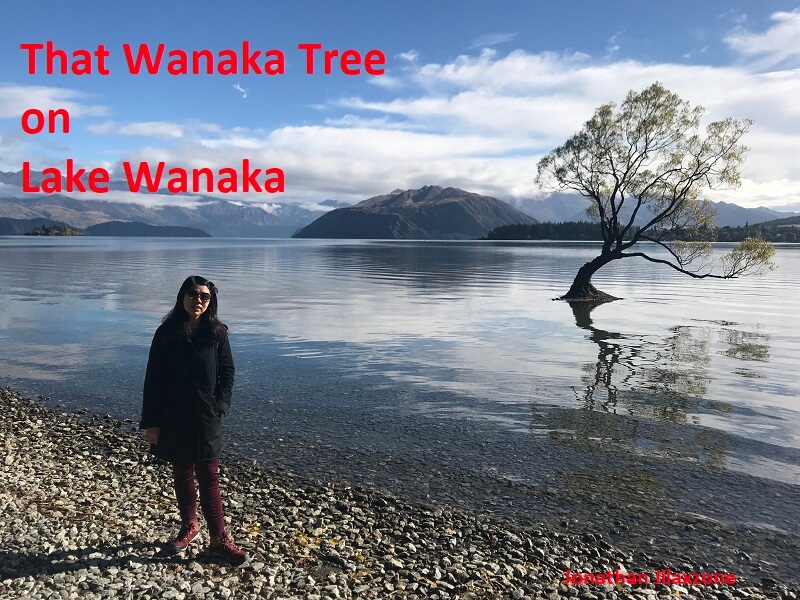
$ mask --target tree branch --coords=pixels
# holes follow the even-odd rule
[[[738,277],[738,274],[720,275],[709,273],[700,274],[685,270],[685,269],[666,260],[654,258],[642,252],[637,252],[628,254],[620,253],[621,258],[636,257],[640,257],[654,263],[667,265],[668,266],[679,272],[697,279],[709,278],[720,279],[729,279]]]

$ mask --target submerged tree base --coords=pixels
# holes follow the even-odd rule
[[[585,303],[597,305],[621,299],[601,291],[596,288],[590,283],[586,283],[576,290],[574,285],[565,295],[554,299],[555,300],[566,301],[570,303]]]

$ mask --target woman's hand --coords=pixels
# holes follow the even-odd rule
[[[160,428],[158,427],[146,428],[146,441],[151,444],[156,445],[158,444],[160,435]]]

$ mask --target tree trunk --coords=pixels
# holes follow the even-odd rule
[[[599,290],[592,285],[591,280],[592,276],[601,268],[613,260],[609,255],[601,255],[581,267],[576,275],[574,280],[568,292],[563,296],[557,299],[572,302],[589,302],[598,304],[612,301],[620,299]]]

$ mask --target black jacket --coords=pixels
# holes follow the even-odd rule
[[[227,334],[221,342],[216,342],[208,331],[201,330],[189,340],[178,339],[163,325],[157,329],[151,345],[143,391],[143,407],[140,428],[160,427],[159,443],[151,446],[151,452],[165,460],[208,461],[219,457],[221,450],[221,415],[228,415],[235,370]]]

